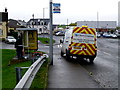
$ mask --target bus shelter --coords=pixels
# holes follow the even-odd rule
[[[38,38],[37,29],[35,28],[17,28],[16,30],[18,31],[18,35],[21,35],[23,44],[24,50],[37,50],[38,48]]]

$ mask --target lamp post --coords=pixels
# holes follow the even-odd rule
[[[32,24],[34,29],[34,14],[32,15],[33,19],[33,23]]]
[[[45,16],[45,9],[49,9],[46,7],[44,8],[43,9],[43,20]]]
[[[49,13],[50,17],[50,40],[49,53],[50,61],[50,65],[53,65],[53,44],[52,40],[53,38],[53,34],[52,27],[53,21],[52,8],[52,0],[50,0],[50,15]]]
[[[43,20],[44,18],[45,12],[45,8],[43,8]]]
[[[45,24],[44,20],[45,14],[45,9],[46,9],[48,8],[43,8],[43,24],[42,22],[43,28],[43,38],[44,36],[44,32],[45,28],[44,30]]]
[[[107,27],[107,31],[109,34],[108,27],[108,23],[107,25],[106,29]]]
[[[68,28],[68,18],[67,20],[67,30]]]
[[[99,32],[99,12],[97,12],[97,32]]]

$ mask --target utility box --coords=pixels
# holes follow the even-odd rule
[[[38,48],[38,38],[37,29],[35,28],[18,28],[16,29],[18,32],[22,37],[23,44],[24,48],[24,50],[37,50]]]

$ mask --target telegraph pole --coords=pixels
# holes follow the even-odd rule
[[[43,8],[43,20],[44,18],[45,12],[44,14],[45,8]]]
[[[34,27],[34,14],[32,15],[33,19],[33,24],[32,22],[33,25],[33,29]]]
[[[68,28],[68,18],[67,20],[67,30]]]
[[[99,28],[98,30],[99,26],[99,13],[97,11],[97,31],[99,31]]]
[[[52,0],[50,0],[50,40],[49,53],[50,61],[50,65],[53,65],[53,41],[52,43],[53,37],[53,29],[52,31],[53,27],[52,29],[53,20],[52,9]]]

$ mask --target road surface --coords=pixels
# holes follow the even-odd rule
[[[74,59],[70,61],[68,61],[63,57],[60,56],[60,52],[61,46],[59,43],[59,40],[63,37],[61,36],[55,36],[53,37],[56,41],[55,45],[53,47],[53,66],[50,66],[49,71],[50,69],[48,83],[48,88],[102,88],[117,88],[118,86],[118,57],[119,59],[118,53],[118,49],[120,46],[118,46],[118,39],[98,38],[98,54],[94,62],[94,64],[89,64],[86,60],[82,61]],[[40,43],[39,44],[39,50],[42,51],[49,53],[49,47],[48,45],[44,45]],[[10,44],[0,43],[1,44],[3,49],[15,49],[13,44]],[[54,77],[52,76],[53,74],[54,76]]]

